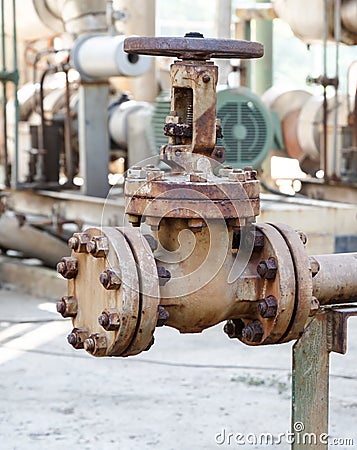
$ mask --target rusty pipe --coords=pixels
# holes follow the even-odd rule
[[[313,294],[319,301],[323,305],[329,304],[346,303],[357,301],[357,253],[343,253],[337,254],[311,256],[309,259],[312,267],[313,279]]]

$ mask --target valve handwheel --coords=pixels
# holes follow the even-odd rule
[[[264,47],[261,43],[239,40],[205,38],[199,33],[189,33],[182,37],[130,37],[124,40],[124,50],[129,53],[148,55],[175,57],[185,60],[206,60],[213,58],[229,59],[234,58],[244,59],[259,58],[263,56],[264,52]]]

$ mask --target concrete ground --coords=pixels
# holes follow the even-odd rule
[[[84,450],[101,449],[139,450],[146,449],[175,450],[231,448],[258,449],[264,446],[249,444],[261,433],[271,433],[276,436],[290,430],[290,383],[291,345],[260,348],[250,348],[227,338],[220,325],[199,335],[180,335],[175,330],[164,328],[157,330],[155,344],[148,353],[126,359],[111,358],[96,359],[81,351],[76,351],[67,344],[66,337],[71,328],[70,320],[60,319],[55,311],[55,299],[43,300],[7,289],[1,289],[0,297],[0,450],[54,450],[73,449]],[[357,448],[357,319],[350,319],[349,328],[348,355],[332,355],[330,436],[354,439],[354,445],[343,444],[329,448]],[[228,444],[227,433],[246,435]],[[280,445],[264,447],[269,448],[289,449],[284,439]]]

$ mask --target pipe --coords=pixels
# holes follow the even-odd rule
[[[5,43],[6,39],[5,32],[5,19],[4,0],[1,0],[1,26],[2,64],[2,73],[4,78],[2,80],[2,93],[3,115],[3,138],[4,146],[3,161],[5,172],[5,186],[8,187],[10,186],[9,173],[8,148],[7,141],[7,116],[6,112],[7,98],[7,92],[6,87],[7,81],[5,77],[6,71],[6,47]]]
[[[313,256],[309,258],[312,268],[313,280],[313,294],[319,301],[323,305],[357,301],[357,297],[356,293],[357,289],[357,253],[341,253],[343,254],[323,255]]]
[[[335,0],[335,50],[336,48],[335,57],[335,77],[337,81],[339,78],[339,45],[341,37],[341,0]],[[332,175],[336,177],[340,175],[337,171],[337,145],[338,123],[339,102],[338,89],[338,80],[335,85],[335,96],[334,125],[333,156],[333,160]]]
[[[323,138],[322,159],[322,163],[324,174],[324,179],[326,182],[329,178],[329,175],[327,163],[327,118],[328,114],[327,93],[327,87],[323,84]],[[323,41],[323,76],[325,80],[327,77],[327,50],[328,28],[328,13],[327,9],[328,5],[327,0],[324,0],[324,18]]]
[[[13,61],[13,69],[14,79],[13,77],[15,95],[14,96],[15,113],[14,142],[14,155],[12,163],[12,170],[11,174],[12,180],[12,189],[18,189],[19,180],[19,135],[18,131],[19,125],[19,102],[17,93],[18,93],[19,80],[18,67],[17,40],[17,31],[16,8],[16,0],[12,0],[13,20]]]
[[[75,67],[85,81],[91,81],[101,79],[105,79],[115,76],[137,76],[145,74],[149,70],[152,63],[152,58],[144,55],[132,55],[124,52],[123,47],[126,36],[95,35],[97,36],[84,36],[79,38],[75,43],[72,52],[72,59]]]
[[[357,2],[354,0],[344,0],[342,4],[341,15],[341,20],[343,25],[346,29],[352,33],[357,34]]]
[[[118,32],[128,36],[130,35],[155,36],[156,32],[155,26],[156,8],[156,0],[116,0],[114,4],[116,10],[125,11],[126,19],[117,23]],[[144,75],[134,79],[127,80],[125,88],[133,94],[133,99],[143,101],[154,102],[158,94],[158,84],[156,76],[156,66],[152,63],[150,70]]]
[[[65,97],[65,105],[64,128],[64,139],[65,147],[66,165],[67,187],[73,187],[73,181],[75,174],[75,169],[74,154],[72,146],[72,134],[71,119],[70,96],[70,86],[69,82],[68,71],[69,67],[67,65],[63,68],[65,75],[66,84]]]
[[[86,0],[85,2],[82,0],[57,0],[61,6],[61,12],[62,18],[66,32],[76,35],[87,33],[94,33],[107,32],[108,29],[107,24],[107,0]]]

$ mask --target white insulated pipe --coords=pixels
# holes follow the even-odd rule
[[[156,0],[114,0],[114,8],[124,12],[126,16],[124,21],[120,21],[115,24],[119,32],[127,36],[133,35],[150,36],[155,36]],[[130,91],[133,95],[135,100],[154,102],[158,94],[158,84],[156,74],[156,67],[154,62],[149,71],[141,77],[127,80],[126,89]]]
[[[93,35],[91,36],[84,36],[78,39],[75,43],[72,52],[72,59],[75,67],[85,81],[91,81],[101,79],[105,79],[115,76],[137,76],[145,74],[150,69],[152,62],[152,58],[148,56],[129,54],[124,51],[123,47],[126,36]]]
[[[325,0],[274,0],[272,5],[277,16],[289,24],[294,34],[302,40],[309,43],[320,42],[323,40],[325,26],[324,21]],[[357,4],[356,0],[342,0],[341,5],[341,42],[351,45],[357,44]],[[335,26],[334,22],[335,12],[335,0],[327,0],[327,11],[328,29],[327,38],[330,42],[335,40]]]
[[[16,4],[17,26],[18,41],[34,40],[52,37],[65,32],[75,35],[87,33],[107,32],[107,0],[17,0]],[[5,14],[6,20],[5,27],[7,34],[12,35],[13,20],[12,17],[12,0],[4,0]]]

